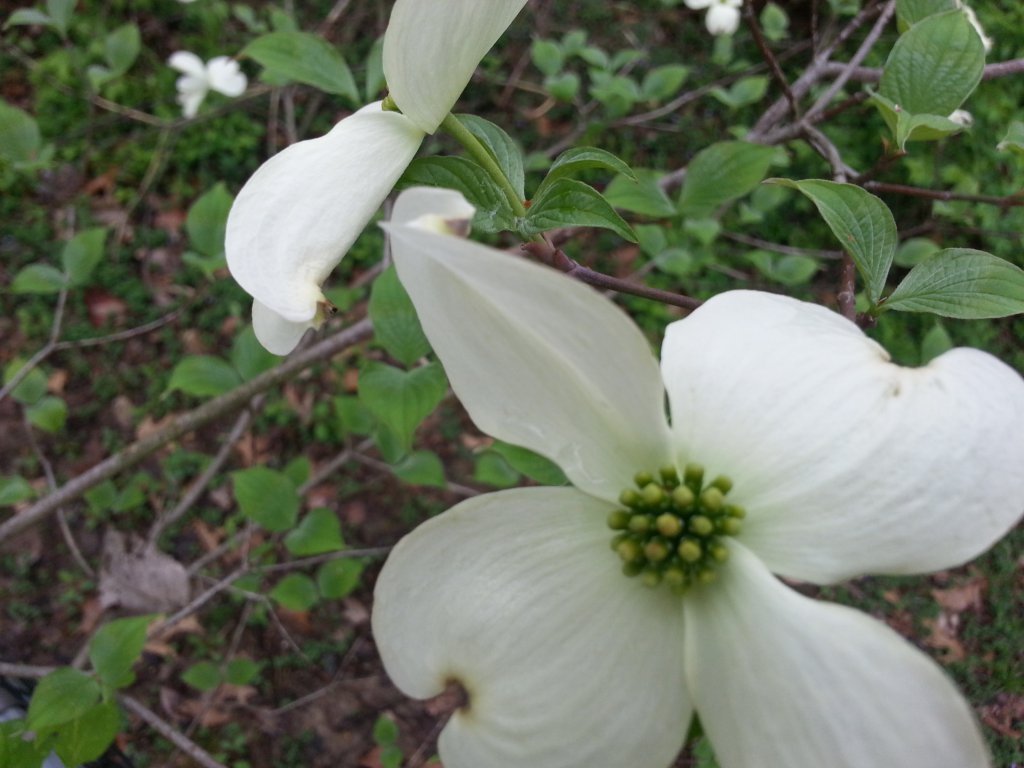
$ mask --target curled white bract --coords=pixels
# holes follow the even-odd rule
[[[663,768],[672,762],[696,712],[723,768],[878,768],[980,768],[991,764],[971,710],[941,669],[886,626],[854,610],[802,597],[775,575],[822,584],[870,573],[920,573],[959,565],[981,553],[1009,530],[1024,512],[1024,383],[1019,374],[985,352],[955,348],[916,370],[898,366],[851,322],[820,306],[749,290],[721,294],[666,330],[660,366],[643,335],[619,309],[591,289],[545,267],[439,232],[426,210],[435,204],[446,221],[464,204],[412,189],[400,195],[388,231],[398,273],[459,398],[481,431],[544,455],[560,466],[572,487],[515,489],[474,497],[420,526],[395,546],[376,584],[373,635],[391,679],[412,697],[433,697],[455,680],[470,699],[447,723],[438,743],[446,768],[624,765]],[[716,580],[678,596],[622,576],[605,521],[636,472],[693,462],[734,481],[729,497],[748,511]]]
[[[177,51],[168,58],[168,65],[182,73],[176,82],[177,97],[185,118],[195,117],[202,102],[211,90],[230,97],[236,97],[242,94],[247,86],[247,78],[240,70],[238,62],[227,56],[215,57],[205,64],[199,56],[187,51]]]
[[[384,36],[383,65],[391,96],[401,112],[384,111],[379,101],[342,120],[325,136],[295,144],[264,163],[242,188],[229,213],[226,244],[228,267],[236,281],[254,298],[254,329],[262,345],[278,354],[286,354],[297,345],[305,330],[317,324],[324,298],[320,287],[370,220],[416,153],[425,135],[434,132],[464,89],[478,63],[525,4],[525,0],[449,0],[426,3],[421,0],[397,0]]]
[[[688,7],[695,10],[706,10],[705,23],[708,30],[712,35],[731,35],[735,33],[739,25],[742,0],[683,0]]]

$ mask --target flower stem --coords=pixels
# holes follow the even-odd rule
[[[526,215],[526,208],[518,193],[491,154],[475,135],[462,124],[455,115],[449,113],[440,126],[460,143],[469,153],[487,172],[506,196],[516,216],[522,217]]]

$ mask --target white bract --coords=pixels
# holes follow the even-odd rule
[[[986,53],[990,52],[993,46],[993,40],[987,36],[973,8],[967,5],[960,0],[957,0],[957,6],[963,10],[969,22],[974,28],[978,34],[983,44]]]
[[[364,228],[415,155],[425,135],[435,131],[461,94],[478,64],[522,8],[526,0],[396,0],[384,38],[382,65],[391,96],[402,112],[384,111],[378,101],[341,120],[327,135],[290,146],[260,167],[239,193],[229,214],[226,235],[227,264],[235,280],[254,297],[254,329],[259,340],[271,353],[286,354],[296,346],[307,328],[319,326],[326,303],[321,286]]]
[[[806,598],[772,575],[823,584],[870,573],[917,574],[963,564],[1002,537],[1024,511],[1024,381],[1016,372],[985,352],[955,348],[916,370],[897,366],[856,325],[822,307],[767,293],[736,291],[717,296],[666,330],[660,367],[642,334],[618,308],[593,290],[545,267],[443,233],[445,219],[466,219],[467,204],[454,192],[416,189],[399,196],[388,231],[398,273],[460,400],[483,432],[543,454],[562,468],[573,487],[515,489],[475,497],[418,527],[394,548],[377,582],[372,629],[386,669],[398,687],[415,698],[431,697],[457,682],[469,696],[439,737],[445,768],[582,768],[596,766],[663,768],[672,762],[696,712],[724,768],[983,768],[990,760],[969,707],[939,667],[887,626],[855,610]],[[715,568],[687,589],[651,586],[622,574],[608,521],[623,513],[620,495],[640,472],[683,474],[691,463],[700,464],[734,506],[718,507],[747,516],[714,544]],[[701,491],[700,503],[711,509],[713,493]]]
[[[205,63],[196,54],[186,51],[177,51],[168,58],[168,65],[184,74],[176,81],[178,103],[181,104],[184,117],[191,118],[197,114],[200,105],[210,90],[232,97],[240,96],[247,88],[247,78],[240,70],[238,62],[228,56],[218,56]]]
[[[696,10],[708,9],[705,19],[707,30],[713,35],[732,35],[738,29],[740,18],[740,9],[742,5],[742,0],[684,0],[687,7]]]

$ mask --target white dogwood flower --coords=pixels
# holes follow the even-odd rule
[[[240,96],[247,88],[247,78],[240,70],[238,62],[228,56],[218,56],[205,63],[197,54],[186,51],[179,51],[172,54],[168,60],[169,66],[183,73],[176,82],[178,103],[182,105],[183,117],[192,118],[197,114],[199,107],[210,90],[232,97]]]
[[[320,286],[365,227],[415,155],[425,135],[435,131],[461,94],[478,64],[523,7],[526,0],[396,0],[384,38],[383,67],[391,96],[401,112],[384,111],[378,101],[341,120],[327,135],[290,146],[260,167],[239,193],[229,214],[226,236],[227,264],[234,278],[254,299],[254,329],[260,342],[273,353],[286,354],[296,346],[307,328],[319,326],[326,303]]]
[[[445,220],[466,218],[467,203],[450,191],[416,189],[399,196],[388,231],[399,276],[460,400],[482,432],[541,453],[561,466],[573,487],[515,489],[474,497],[418,527],[394,548],[375,585],[373,634],[390,678],[408,695],[427,699],[457,682],[469,696],[439,737],[445,768],[569,768],[599,766],[662,768],[671,764],[696,713],[724,768],[983,768],[991,763],[969,707],[940,668],[888,627],[859,611],[806,598],[772,575],[824,584],[869,573],[910,574],[957,566],[983,552],[1012,527],[1024,509],[1024,383],[1017,373],[986,352],[954,348],[919,369],[899,367],[853,323],[820,306],[766,293],[737,291],[721,294],[666,330],[660,367],[643,336],[624,313],[598,293],[552,270],[443,233]]]
[[[712,35],[731,35],[735,33],[739,25],[742,0],[684,0],[687,7],[696,10],[707,9],[705,20],[706,27]]]

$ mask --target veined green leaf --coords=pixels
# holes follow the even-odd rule
[[[813,202],[844,250],[849,253],[865,281],[868,297],[875,304],[880,299],[896,249],[897,233],[895,221],[891,212],[882,200],[860,187],[823,180],[794,181],[774,178],[772,181],[798,190]]]
[[[324,39],[314,34],[295,31],[279,31],[266,34],[254,40],[243,49],[240,55],[251,57],[274,74],[315,87],[328,93],[341,95],[354,105],[360,102],[359,92],[348,66],[339,51]]]
[[[522,151],[513,139],[499,126],[481,117],[471,114],[458,114],[457,118],[461,124],[483,143],[519,196],[521,201],[524,197],[525,175]]]
[[[373,326],[376,340],[380,342],[390,355],[408,368],[430,351],[430,345],[424,334],[412,303],[398,278],[396,271],[392,265],[374,281],[368,310]]]
[[[414,432],[421,422],[435,409],[447,391],[447,380],[441,367],[434,362],[407,372],[387,365],[374,364],[364,369],[359,379],[359,398],[376,417],[394,433],[402,452],[408,451],[411,447]]]
[[[564,226],[576,226],[597,227],[609,229],[630,242],[637,242],[637,237],[630,226],[598,191],[582,182],[573,179],[561,178],[543,187],[541,193],[533,199],[521,231],[525,236]]]
[[[963,248],[953,248],[940,251],[916,265],[879,308],[883,310],[916,311],[963,319],[982,319],[1008,316],[1024,312],[1024,270],[1009,262],[982,251]]]
[[[245,516],[271,531],[283,531],[292,528],[295,524],[300,504],[300,500],[295,486],[285,474],[264,467],[254,467],[231,473],[236,501]]]
[[[700,218],[708,216],[720,205],[740,197],[751,191],[764,179],[775,153],[773,148],[741,141],[726,141],[714,144],[697,153],[688,165],[678,204],[679,211],[686,215]]]
[[[490,233],[513,229],[516,217],[506,196],[481,166],[463,157],[430,157],[413,160],[396,185],[400,190],[410,186],[423,185],[454,189],[462,193],[476,209],[472,227],[478,231]]]

